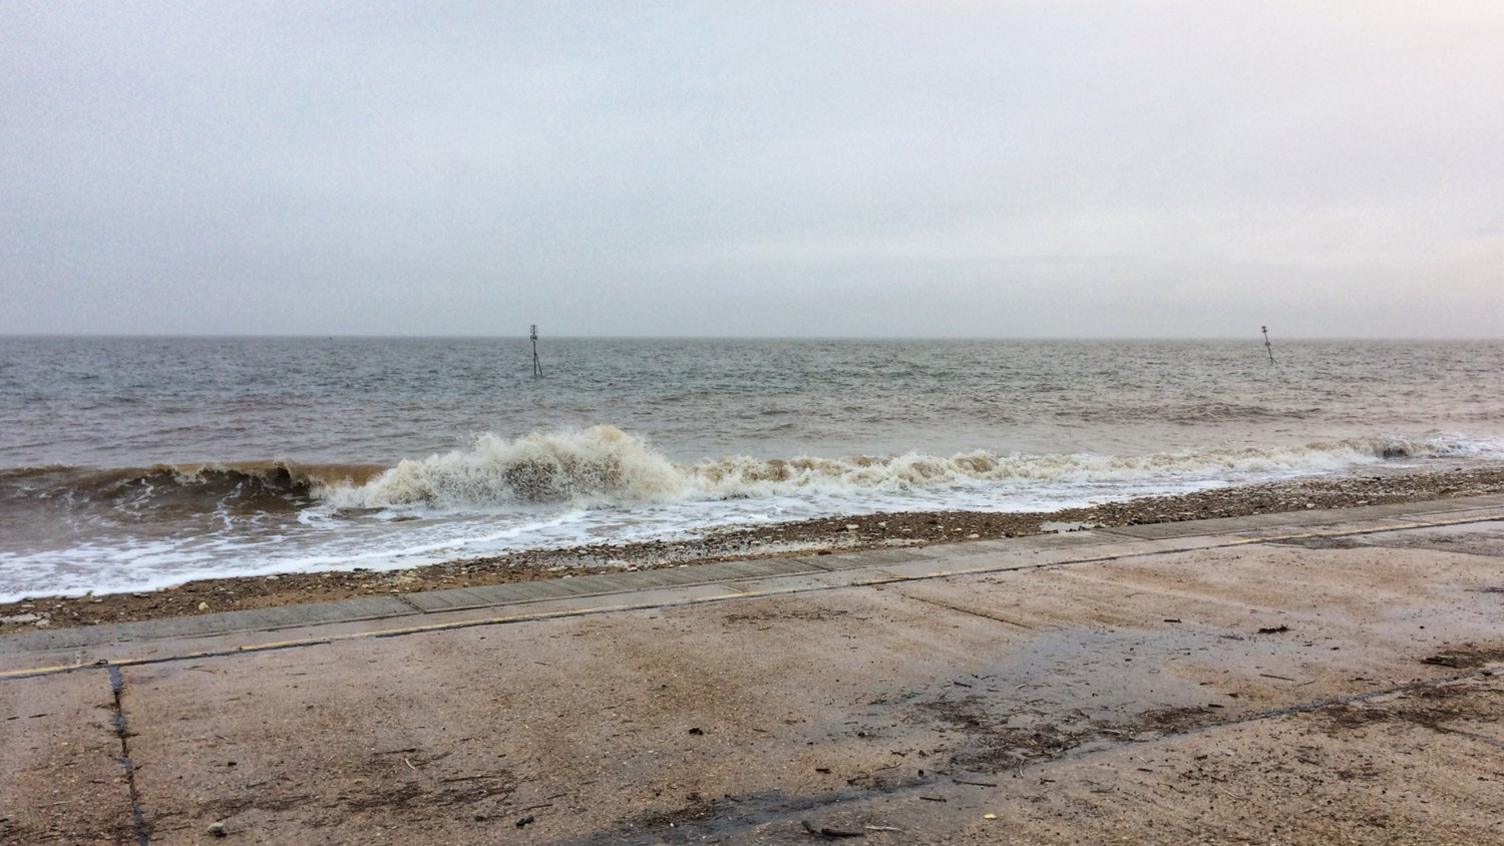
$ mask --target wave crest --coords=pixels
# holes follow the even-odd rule
[[[1382,438],[1338,440],[1285,448],[1236,448],[1121,456],[1086,454],[999,454],[981,450],[944,457],[914,453],[880,457],[762,459],[744,456],[677,464],[652,448],[646,440],[604,425],[576,431],[533,433],[511,441],[489,433],[478,438],[472,448],[401,463],[363,484],[336,486],[323,492],[330,504],[346,509],[421,506],[452,509],[563,502],[589,505],[810,494],[850,494],[997,483],[1057,483],[1146,482],[1270,474],[1285,475],[1331,471],[1380,460],[1480,453],[1473,442],[1443,438]]]
[[[761,458],[735,456],[689,463],[674,463],[642,438],[603,424],[582,430],[535,432],[513,440],[487,433],[466,449],[401,462],[392,468],[363,464],[316,464],[276,461],[175,464],[110,469],[49,466],[0,470],[0,501],[83,505],[200,510],[226,506],[253,511],[294,508],[488,510],[533,504],[619,505],[811,495],[847,496],[1011,484],[1045,487],[1103,483],[1135,487],[1185,481],[1234,481],[1325,472],[1391,459],[1446,457],[1504,457],[1504,442],[1445,437],[1344,439],[1289,447],[1219,449],[1124,456],[1089,454],[1003,454],[979,450],[944,457],[917,453],[888,456]]]
[[[348,464],[318,464],[272,460],[264,461],[197,463],[166,463],[143,467],[95,468],[58,465],[13,468],[0,471],[0,496],[15,498],[152,501],[170,499],[310,500],[319,498],[328,490],[362,483],[385,469],[378,465]]]
[[[613,501],[626,502],[676,498],[683,495],[685,480],[678,468],[663,455],[651,449],[643,439],[623,433],[615,427],[602,425],[575,432],[533,433],[511,441],[489,433],[478,438],[472,448],[418,460],[406,459],[363,485],[333,488],[325,496],[336,507],[375,508],[414,505],[457,507],[528,503]]]

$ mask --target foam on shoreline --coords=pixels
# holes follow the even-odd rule
[[[33,605],[21,606],[21,594],[0,598],[0,616],[44,610],[88,623],[192,613],[201,598],[213,601],[212,611],[235,607],[258,607],[390,593],[393,589],[416,591],[557,577],[618,568],[670,566],[822,548],[860,549],[1024,535],[1039,532],[1044,520],[1110,526],[1450,498],[1504,492],[1504,466],[1494,465],[1469,469],[1429,469],[1289,480],[1164,497],[1145,497],[1045,512],[923,511],[830,516],[800,521],[726,527],[701,536],[670,541],[620,542],[519,550],[485,558],[458,557],[394,568],[259,569],[232,575],[219,571],[186,572],[181,578],[158,584],[131,584],[114,593],[100,590],[91,598],[67,599],[61,591],[32,591]],[[184,582],[197,582],[198,588],[179,588]]]

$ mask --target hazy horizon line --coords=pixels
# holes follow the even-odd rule
[[[1145,341],[1229,341],[1250,340],[1262,344],[1264,339],[1260,332],[1247,335],[755,335],[549,334],[539,333],[540,344],[549,340],[778,341]],[[305,339],[392,340],[530,340],[527,333],[497,334],[293,333],[98,333],[52,332],[18,333],[0,332],[0,339],[168,339],[301,340]],[[1364,335],[1282,335],[1271,332],[1269,340],[1306,341],[1457,341],[1461,342],[1504,341],[1504,336]]]

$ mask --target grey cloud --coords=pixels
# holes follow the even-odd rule
[[[1504,14],[1495,3],[1006,3],[337,5],[312,13],[299,4],[8,6],[0,59],[0,332],[498,334],[538,322],[556,334],[1075,335],[1235,335],[1266,322],[1291,335],[1504,335]]]

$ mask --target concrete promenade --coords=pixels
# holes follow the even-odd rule
[[[1143,526],[921,548],[745,561],[0,637],[0,843],[804,843],[843,839],[868,843],[1504,843],[1504,496]]]

